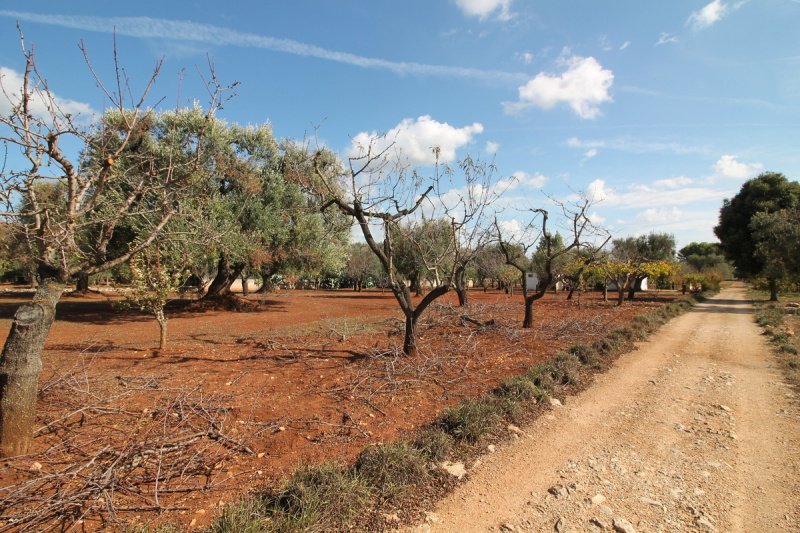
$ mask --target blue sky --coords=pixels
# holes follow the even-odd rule
[[[514,210],[545,205],[548,196],[563,198],[584,190],[598,201],[591,214],[619,237],[663,230],[675,234],[680,245],[714,239],[712,230],[723,198],[733,196],[745,180],[767,169],[782,172],[795,181],[800,177],[800,43],[800,2],[793,0],[558,1],[458,0],[389,2],[301,0],[290,2],[106,2],[80,1],[32,3],[29,11],[8,2],[0,13],[0,69],[7,86],[23,68],[14,21],[20,20],[27,42],[35,44],[38,65],[56,94],[79,109],[102,109],[104,102],[83,62],[77,43],[83,39],[101,76],[112,79],[111,32],[116,26],[119,55],[135,86],[141,86],[157,60],[164,55],[165,65],[153,95],[169,107],[205,97],[199,78],[211,56],[222,82],[239,81],[238,96],[226,104],[222,117],[240,123],[272,122],[276,136],[295,138],[316,134],[322,142],[345,157],[355,141],[374,132],[396,132],[399,145],[414,163],[430,164],[430,146],[439,145],[446,159],[471,155],[494,159],[500,176],[516,175],[518,181],[504,214],[511,226],[524,215]]]

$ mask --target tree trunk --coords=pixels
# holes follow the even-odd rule
[[[406,315],[405,326],[405,332],[403,350],[404,354],[408,356],[413,356],[417,355],[416,336],[416,320],[413,316]]]
[[[421,281],[418,274],[410,277],[411,290],[415,293],[416,296],[421,296],[422,292]]]
[[[42,366],[41,353],[55,316],[55,307],[63,291],[63,286],[45,280],[38,288],[31,303],[25,304],[18,308],[0,358],[0,457],[7,457],[28,453],[32,444],[36,409],[38,381]]]
[[[242,292],[243,296],[248,296],[249,294],[249,282],[248,278],[246,274],[242,274],[241,277],[242,288]]]
[[[74,291],[75,294],[87,294],[89,291],[89,275],[82,272],[77,275],[76,287]]]
[[[623,286],[618,287],[618,297],[616,306],[622,306],[624,301],[625,294],[625,290]]]
[[[160,333],[159,350],[165,350],[167,346],[167,319],[164,313],[164,309],[156,310],[155,316],[160,328]]]
[[[628,290],[628,294],[627,299],[630,300],[635,300],[636,282],[635,280],[633,284]]]
[[[245,267],[244,263],[230,264],[223,253],[218,262],[217,273],[212,281],[204,298],[209,299],[227,296],[231,294],[231,287],[234,281],[238,278]]]
[[[575,286],[571,286],[566,299],[567,301],[571,301],[573,299],[573,295],[577,286],[576,284]]]
[[[455,288],[458,298],[459,306],[463,307],[468,304],[468,297],[466,277],[466,273],[464,271],[457,273],[455,280]]]
[[[525,297],[524,304],[525,311],[524,312],[523,329],[528,329],[532,328],[533,324],[533,306],[536,299],[531,296],[527,296],[529,297]]]
[[[768,281],[769,285],[770,297],[770,301],[777,302],[778,300],[778,289],[777,280],[774,278],[770,278]]]

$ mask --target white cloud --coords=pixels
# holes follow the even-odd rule
[[[609,198],[609,192],[606,190],[605,181],[601,179],[596,179],[587,186],[584,193],[588,202],[594,203],[603,202]]]
[[[651,208],[662,209],[664,205],[678,206],[707,201],[720,202],[725,198],[731,196],[735,191],[718,189],[707,187],[695,186],[691,183],[684,181],[690,178],[681,177],[664,180],[658,180],[650,184],[633,184],[628,186],[627,190],[621,191],[608,187],[605,181],[601,179],[594,180],[585,188],[584,195],[591,203],[602,202],[604,206],[628,209],[633,208],[646,209]],[[577,194],[567,199],[577,199]]]
[[[496,191],[503,193],[520,188],[527,189],[541,189],[548,180],[548,177],[539,173],[531,174],[520,170],[513,173],[511,177],[499,179],[496,185]]]
[[[487,141],[485,146],[485,150],[487,154],[494,155],[498,152],[500,147],[500,143],[492,141]]]
[[[474,136],[483,132],[483,124],[477,123],[459,128],[435,120],[427,114],[416,119],[406,118],[384,135],[380,135],[376,132],[361,132],[353,138],[348,154],[350,157],[364,155],[366,149],[372,144],[373,153],[388,149],[392,144],[407,164],[418,165],[433,164],[436,160],[432,149],[437,146],[440,150],[439,161],[445,163],[453,161],[456,157],[456,151],[460,148],[473,141]]]
[[[752,177],[764,168],[761,163],[746,163],[738,161],[736,156],[732,155],[723,155],[714,165],[715,175],[720,177],[736,179],[746,179]]]
[[[596,212],[593,212],[588,215],[588,217],[592,224],[599,225],[599,224],[603,224],[605,223],[607,219]]]
[[[533,53],[529,52],[523,52],[521,53],[515,53],[516,57],[526,64],[531,64],[536,56]]]
[[[509,220],[502,220],[497,223],[504,240],[513,242],[517,242],[524,237],[525,229],[524,225],[518,219],[513,219]]]
[[[519,101],[503,103],[507,113],[516,113],[531,107],[550,109],[561,103],[566,103],[580,117],[586,119],[596,118],[600,113],[599,104],[612,101],[609,91],[614,79],[613,71],[604,68],[594,57],[573,56],[560,60],[566,68],[561,74],[550,74],[542,72],[519,88]]]
[[[631,41],[625,41],[619,48],[620,51],[627,49],[631,44]]]
[[[305,57],[310,57],[365,68],[387,70],[401,75],[444,76],[477,79],[493,82],[500,80],[517,83],[527,78],[526,74],[501,71],[490,71],[479,69],[390,60],[327,49],[315,45],[297,41],[238,31],[210,24],[145,17],[103,17],[32,13],[7,10],[0,10],[0,16],[23,21],[94,32],[109,33],[143,39],[164,39],[208,43],[219,46],[233,46],[264,49]]]
[[[655,46],[660,46],[666,44],[671,44],[679,42],[679,40],[677,36],[670,34],[666,32],[662,32],[659,37],[659,38],[655,44]]]
[[[683,216],[683,212],[675,206],[669,209],[665,208],[650,208],[643,211],[635,216],[638,220],[650,223],[656,223],[675,222],[680,220]]]
[[[76,120],[87,120],[97,113],[89,104],[59,97],[53,93],[52,100],[44,98],[40,92],[32,91],[29,102],[29,110],[35,117],[46,120],[51,116],[51,108],[54,104],[63,114],[69,114]],[[12,108],[20,104],[24,79],[23,74],[6,67],[0,67],[0,108],[0,114],[8,115]]]
[[[596,148],[591,148],[585,152],[584,155],[585,159],[590,159],[595,157],[599,154],[599,150]]]
[[[513,174],[520,186],[526,188],[538,189],[543,187],[548,180],[547,176],[537,173],[532,175],[523,171],[515,171]]]
[[[477,17],[482,20],[484,20],[494,13],[500,11],[497,15],[497,20],[506,21],[513,19],[514,15],[510,10],[512,0],[455,0],[456,4],[466,16]]]
[[[663,179],[654,181],[653,184],[655,187],[671,189],[677,189],[675,188],[685,187],[694,183],[694,179],[684,176],[677,176],[679,177]]]
[[[728,12],[729,6],[720,0],[713,0],[698,11],[693,11],[687,20],[686,25],[697,31],[711,26],[723,18]]]

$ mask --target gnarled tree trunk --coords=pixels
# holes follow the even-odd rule
[[[9,334],[0,357],[0,458],[28,453],[32,443],[36,409],[38,381],[42,366],[41,353],[55,316],[55,307],[63,292],[63,286],[45,280],[37,290],[31,303],[22,305],[16,312]]]
[[[224,297],[231,294],[231,287],[234,282],[240,275],[246,265],[242,263],[231,264],[225,255],[221,254],[218,263],[217,273],[212,281],[204,298],[208,299]]]
[[[768,282],[769,284],[770,297],[770,301],[774,302],[778,301],[778,287],[777,282],[775,278],[770,278]]]

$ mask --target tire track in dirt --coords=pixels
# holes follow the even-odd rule
[[[743,287],[737,285],[666,325],[635,351],[621,357],[610,371],[600,376],[591,387],[525,428],[526,435],[483,458],[470,470],[470,478],[428,515],[428,521],[411,531],[461,532],[482,531],[568,532],[595,531],[671,531],[800,532],[800,410],[752,316],[752,308]]]

